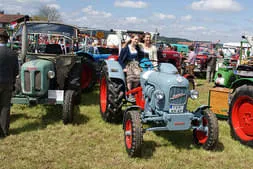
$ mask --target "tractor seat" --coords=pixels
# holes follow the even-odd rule
[[[47,46],[46,44],[45,53],[50,54],[58,54],[58,55],[63,53],[61,49],[61,46],[58,44],[48,44]]]

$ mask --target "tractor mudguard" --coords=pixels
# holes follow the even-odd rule
[[[132,110],[142,110],[142,108],[140,106],[135,105],[127,107],[125,111],[123,113],[123,130],[125,128],[124,124],[126,123],[124,123],[125,119],[125,115],[127,111]]]
[[[241,78],[236,80],[231,84],[230,88],[234,89],[238,88],[238,87],[243,85],[246,84],[252,84],[253,86],[253,78]]]
[[[190,74],[185,74],[182,76],[186,78],[186,79],[190,78],[194,79],[194,76]]]
[[[201,115],[201,112],[208,108],[210,108],[210,106],[206,105],[203,105],[199,106],[193,113],[196,115],[194,116],[198,115],[196,116]]]
[[[121,79],[124,83],[125,85],[125,76],[122,68],[118,61],[112,60],[106,60],[104,61],[107,66],[108,74],[109,78],[112,79],[110,78],[117,79]]]

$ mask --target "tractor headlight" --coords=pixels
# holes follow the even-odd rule
[[[165,96],[164,94],[165,93],[159,90],[156,90],[154,93],[154,95],[156,99],[156,100],[160,101],[158,100],[163,100]]]
[[[165,100],[165,96],[164,92],[160,90],[155,90],[157,91],[154,91],[155,104],[156,108],[160,110],[161,109],[164,107]]]
[[[53,79],[55,76],[55,72],[50,70],[49,72],[48,70],[48,77],[49,79]]]
[[[190,93],[190,95],[191,99],[195,100],[196,99],[199,97],[199,92],[195,90],[191,90]]]

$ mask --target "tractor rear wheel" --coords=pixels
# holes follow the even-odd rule
[[[135,110],[129,111],[127,111],[124,118],[124,138],[126,150],[129,156],[132,157],[136,157],[141,155],[141,148],[143,140],[143,136],[142,125],[140,117],[140,112]]]
[[[208,109],[207,109],[203,111],[202,122],[202,129],[194,129],[193,132],[193,136],[195,144],[200,145],[205,149],[208,150],[213,150],[216,146],[218,142],[219,131],[218,128],[218,122],[216,117],[215,114]]]
[[[244,85],[242,86],[237,88],[232,96],[231,101],[231,103],[229,107],[229,123],[230,127],[231,135],[234,139],[238,140],[243,144],[253,147],[253,86],[251,85]]]
[[[100,81],[100,112],[102,117],[104,121],[109,122],[117,122],[122,121],[123,114],[121,111],[123,103],[122,101],[124,96],[124,90],[123,85],[121,81],[115,79],[111,79],[108,77],[107,66],[105,65],[102,69],[102,71]]]
[[[65,93],[63,107],[63,123],[65,124],[72,123],[73,121],[74,110],[75,104],[75,91],[73,90],[67,90]]]
[[[96,69],[95,65],[91,59],[87,58],[86,58],[82,61],[82,65],[81,80],[81,89],[84,91],[91,91],[95,84],[97,79],[96,78]]]

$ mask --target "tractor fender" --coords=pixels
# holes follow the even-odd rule
[[[77,56],[81,57],[82,63],[85,59],[89,59],[94,62],[95,62],[95,60],[93,56],[91,55],[93,54],[82,52],[76,53],[77,55]]]
[[[190,78],[194,79],[194,76],[190,74],[184,74],[183,77],[187,79]]]
[[[237,88],[245,84],[252,84],[253,86],[253,78],[242,78],[238,79],[232,83],[230,88],[234,89],[233,90],[233,91]]]
[[[193,112],[195,116],[199,117],[203,115],[200,113],[206,109],[210,108],[210,106],[206,105],[202,105],[200,106]]]
[[[110,79],[119,79],[123,81],[125,85],[125,75],[121,66],[118,61],[112,60],[104,60],[104,63],[107,65],[108,75]]]
[[[124,120],[125,122],[125,115],[127,111],[132,110],[140,110],[141,112],[142,108],[140,106],[135,105],[127,107],[125,111],[123,113],[123,131],[125,127],[124,124],[125,126]]]

